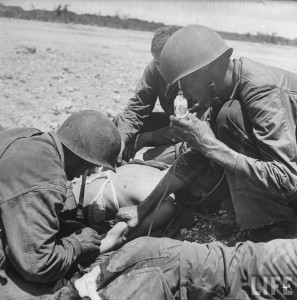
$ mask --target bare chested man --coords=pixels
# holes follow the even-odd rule
[[[155,188],[159,181],[163,178],[167,171],[158,169],[147,165],[129,164],[118,168],[116,173],[107,171],[94,174],[87,179],[85,190],[84,207],[84,217],[89,226],[96,229],[100,228],[102,222],[115,219],[116,214],[121,207],[136,205],[140,204],[151,192]],[[152,211],[134,231],[129,235],[128,240],[147,234],[151,223],[153,221],[153,225],[152,229],[157,230],[166,226],[174,214],[175,210],[174,195],[172,194],[164,199],[157,212],[153,219],[154,210]],[[69,195],[65,204],[67,216],[71,218],[75,215],[77,203],[79,196],[81,185],[80,181],[73,184],[72,191]]]

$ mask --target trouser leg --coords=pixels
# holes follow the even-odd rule
[[[243,300],[256,299],[261,300],[268,299],[295,300],[297,296],[297,263],[296,240],[275,240],[267,243],[260,243],[256,244],[251,242],[239,243],[232,247],[228,247],[219,242],[215,242],[207,244],[201,244],[185,243],[181,251],[181,259],[180,263],[181,277],[181,292],[187,295],[188,299],[198,299],[202,300],[213,299],[238,299]]]
[[[166,163],[170,165],[175,161],[177,157],[176,153],[177,147],[180,147],[181,143],[176,147],[175,143],[171,142],[167,137],[163,138],[165,145],[158,145],[144,152],[143,157],[144,160],[155,160],[160,161]],[[150,117],[145,120],[144,125],[140,131],[140,133],[147,132],[151,132],[169,126],[170,122],[169,118],[165,113],[161,112],[153,112]],[[160,138],[167,134],[160,131]]]
[[[180,267],[180,249],[183,242],[165,238],[158,238],[142,237],[128,243],[111,255],[105,255],[102,262],[100,256],[98,262],[92,265],[93,268],[99,265],[100,269],[100,278],[93,279],[96,283],[96,288],[101,299],[119,299],[123,300],[138,299],[147,299],[162,300],[179,299],[178,295],[180,278],[179,265]],[[51,300],[71,299],[72,300],[80,299],[75,288],[74,280],[72,280],[72,284],[58,292]]]
[[[144,122],[142,129],[141,127],[140,133],[145,132],[155,131],[156,130],[164,127],[169,126],[170,122],[169,117],[163,112],[153,112]]]

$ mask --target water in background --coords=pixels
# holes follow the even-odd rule
[[[166,24],[186,25],[191,24],[200,24],[208,26],[218,30],[232,32],[258,34],[256,33],[273,34],[289,38],[297,38],[297,2],[291,1],[242,0],[0,0],[0,3],[7,5],[16,5],[28,10],[34,8],[52,10],[61,5],[62,9],[66,4],[68,10],[78,13],[85,13],[107,15],[117,15],[123,18],[136,18],[149,21],[162,22]]]

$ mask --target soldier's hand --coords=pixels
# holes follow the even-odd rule
[[[131,230],[131,229],[135,227],[139,224],[140,220],[138,209],[139,206],[127,206],[129,207],[124,207],[120,208],[118,212],[116,217],[117,221],[123,221],[127,222],[127,226],[128,225],[123,235],[123,240],[126,240],[128,234]]]
[[[84,229],[77,231],[70,236],[72,236],[79,241],[81,248],[81,257],[86,256],[95,257],[99,255],[100,253],[101,238],[99,234],[94,230],[88,227],[84,228]]]
[[[123,140],[121,140],[121,147],[120,152],[117,159],[117,164],[120,165],[121,165],[123,157],[123,153],[125,149],[125,141]]]
[[[124,161],[129,162],[132,157],[133,157],[134,149],[134,145],[133,141],[129,141],[131,142],[128,142],[123,153],[123,160],[126,160]]]
[[[135,141],[134,146],[134,150],[133,157],[135,156],[136,152],[142,149],[143,147],[150,146],[153,144],[153,136],[152,132],[143,132],[145,133],[138,134],[138,135]]]
[[[203,153],[204,151],[204,146],[208,146],[212,144],[212,143],[216,138],[213,132],[209,126],[207,122],[199,120],[196,116],[196,114],[189,113],[187,119],[180,119],[172,116],[170,117],[171,123],[171,128],[175,136],[179,139],[188,143],[192,148],[197,150]]]

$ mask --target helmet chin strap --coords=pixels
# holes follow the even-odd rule
[[[210,106],[212,107],[216,107],[222,104],[218,96],[217,90],[214,81],[212,71],[210,64],[207,66],[207,70],[205,70],[208,74],[209,75],[210,83],[208,86],[209,93],[211,98],[211,101]]]
[[[77,213],[76,217],[79,219],[83,219],[83,206],[85,190],[86,179],[89,171],[90,170],[86,169],[82,177],[82,182],[80,191],[79,200],[77,207]]]

